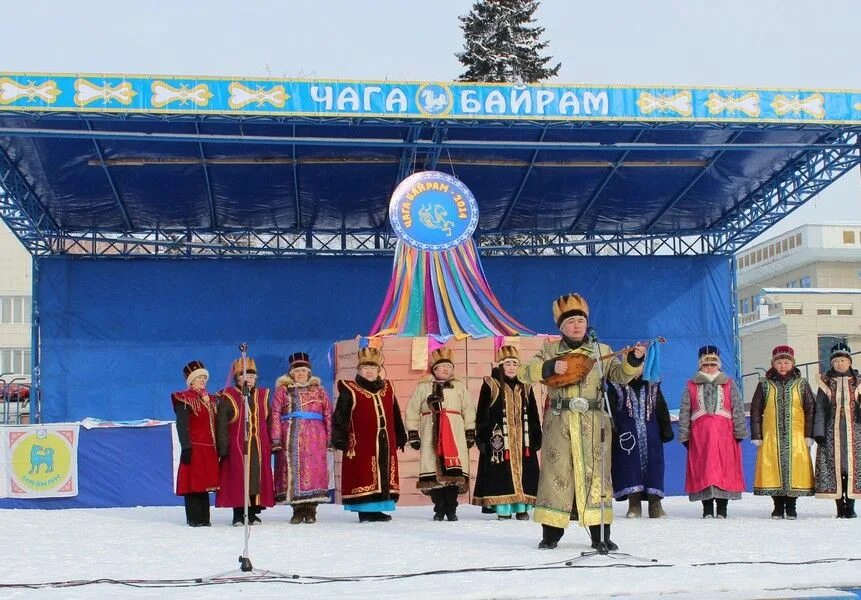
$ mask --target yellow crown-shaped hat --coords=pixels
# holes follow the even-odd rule
[[[510,345],[506,345],[499,348],[496,353],[495,364],[498,365],[507,360],[515,360],[520,363],[519,351],[517,347]]]
[[[378,348],[370,347],[365,347],[358,350],[358,366],[369,365],[380,367],[382,367],[384,359],[382,352]]]
[[[447,362],[453,365],[454,363],[452,350],[448,348],[439,348],[433,351],[430,356],[431,370],[440,363]]]
[[[558,328],[567,318],[580,314],[588,319],[589,313],[588,305],[585,299],[580,295],[576,293],[571,293],[562,296],[555,300],[553,304],[553,315]]]
[[[235,377],[240,377],[243,373],[243,359],[239,358],[234,361],[232,365],[232,370]],[[256,364],[253,358],[249,357],[245,359],[245,365],[244,365],[246,373],[255,374],[257,373]]]

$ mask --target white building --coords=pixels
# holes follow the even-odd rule
[[[736,255],[741,357],[745,400],[749,402],[757,383],[756,370],[769,368],[772,347],[787,343],[795,349],[797,364],[813,363],[800,367],[815,389],[820,364],[827,367],[830,348],[838,341],[845,341],[855,352],[861,350],[861,222],[805,225],[748,248]]]
[[[8,381],[14,377],[29,376],[31,372],[31,314],[32,284],[31,257],[20,242],[0,220],[0,379]]]

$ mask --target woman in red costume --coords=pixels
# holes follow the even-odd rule
[[[171,394],[171,398],[176,417],[176,428],[181,449],[180,462],[177,475],[176,494],[183,496],[184,500],[187,524],[192,527],[210,526],[210,507],[209,492],[218,489],[218,457],[216,451],[214,427],[215,423],[216,407],[215,396],[210,396],[206,389],[209,374],[201,361],[190,361],[183,369],[188,389]]]
[[[239,526],[244,524],[244,471],[245,455],[249,455],[249,473],[248,522],[253,525],[261,522],[259,515],[264,508],[275,506],[269,425],[269,389],[256,387],[257,373],[255,361],[251,358],[240,358],[233,362],[232,369],[235,384],[219,392],[216,433],[218,454],[221,458],[218,492],[216,496],[216,507],[233,507],[233,526]],[[246,408],[249,424],[247,437],[245,432]]]

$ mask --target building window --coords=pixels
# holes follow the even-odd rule
[[[839,316],[853,316],[853,307],[850,305],[836,305],[836,314]]]
[[[31,351],[28,349],[18,349],[0,348],[0,375],[7,375],[11,374],[18,375],[31,375]],[[10,377],[3,377],[8,381],[10,381]]]
[[[855,244],[855,232],[852,230],[843,230],[843,244]]]
[[[810,288],[811,286],[811,277],[809,276],[805,276],[800,279],[800,287],[803,288]]]
[[[833,313],[833,307],[831,306],[823,306],[821,305],[817,307],[817,315],[832,315]]]
[[[758,249],[756,252],[756,262],[760,262],[762,259],[762,249]]]
[[[794,288],[798,287],[798,282],[794,280],[793,281],[789,281],[786,285],[787,288]]]
[[[742,314],[746,314],[750,312],[750,303],[748,298],[744,298],[741,302],[741,312]]]
[[[785,252],[787,251],[789,247],[787,238],[781,241],[782,249],[782,251]]]
[[[29,324],[31,320],[31,297],[27,296],[0,296],[0,324]]]
[[[795,237],[796,242],[796,246],[801,246],[802,244],[802,238],[801,233],[797,233]]]
[[[793,237],[788,239],[788,245],[789,249],[791,249],[795,248],[795,237]]]
[[[784,303],[783,308],[784,314],[789,315],[802,315],[802,303]]]

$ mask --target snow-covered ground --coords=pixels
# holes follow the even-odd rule
[[[625,520],[621,502],[616,504],[617,519],[612,536],[622,551],[658,562],[596,556],[579,559],[581,551],[588,550],[586,533],[577,526],[569,528],[556,551],[537,550],[541,527],[532,522],[500,521],[472,506],[460,506],[460,522],[432,522],[430,507],[399,508],[392,522],[358,524],[356,516],[337,506],[321,506],[317,525],[289,525],[290,508],[278,507],[263,512],[263,524],[251,528],[249,555],[256,570],[272,570],[299,578],[233,582],[174,589],[162,587],[131,587],[105,583],[53,589],[15,589],[7,584],[96,579],[137,580],[193,580],[235,569],[243,547],[243,529],[230,527],[230,510],[214,508],[212,528],[185,527],[182,507],[58,510],[0,510],[0,551],[5,560],[0,582],[0,598],[307,598],[640,598],[660,596],[668,600],[720,598],[858,597],[834,588],[861,588],[861,520],[836,520],[833,501],[800,498],[798,521],[771,521],[771,499],[746,495],[741,501],[729,503],[729,520],[701,520],[699,506],[679,497],[664,501],[669,517],[661,520]],[[368,578],[357,581],[332,581],[327,578],[416,573],[452,569],[477,569],[458,573],[443,573],[391,579]],[[754,563],[698,566],[703,563],[732,561]]]

